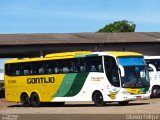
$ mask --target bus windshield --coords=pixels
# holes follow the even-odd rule
[[[118,64],[122,66],[124,69],[124,76],[121,76],[121,81],[122,87],[127,88],[140,88],[149,87],[149,77],[147,67],[145,65],[144,58],[142,57],[118,57]]]

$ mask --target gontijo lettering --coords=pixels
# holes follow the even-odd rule
[[[53,77],[47,77],[49,78],[43,77],[39,77],[41,78],[28,78],[27,81],[28,84],[35,84],[48,83],[54,83],[55,82],[55,78]]]

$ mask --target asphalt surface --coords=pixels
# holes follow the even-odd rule
[[[65,105],[61,106],[55,106],[55,105],[51,103],[47,104],[43,104],[39,107],[34,108],[32,107],[21,107],[20,103],[16,103],[8,102],[4,99],[0,99],[0,113],[2,118],[9,114],[16,115],[20,115],[19,118],[23,117],[23,120],[28,119],[29,116],[32,116],[31,118],[36,118],[36,116],[42,118],[47,115],[48,119],[46,120],[50,120],[49,117],[51,117],[51,119],[56,118],[59,120],[68,118],[71,120],[76,118],[80,119],[80,118],[85,120],[86,119],[95,119],[102,120],[108,118],[110,118],[110,120],[119,119],[117,120],[125,119],[129,119],[131,120],[129,116],[130,115],[134,114],[139,115],[143,114],[148,115],[159,115],[157,116],[153,116],[157,119],[154,120],[160,120],[160,98],[156,98],[156,99],[143,100],[135,101],[130,102],[129,105],[125,106],[121,106],[117,103],[109,103],[102,107],[98,107],[94,106],[93,102],[66,102]],[[128,118],[127,116],[128,114]]]

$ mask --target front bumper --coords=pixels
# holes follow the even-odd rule
[[[136,94],[136,95],[133,95],[131,94],[131,95],[121,95],[121,97],[119,97],[119,99],[117,98],[117,100],[116,101],[135,101],[135,100],[146,100],[150,98],[150,94]],[[118,96],[117,97],[118,97]]]

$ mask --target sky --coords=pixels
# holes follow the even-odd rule
[[[120,20],[126,20],[134,22],[136,25],[136,32],[160,32],[160,0],[0,0],[0,34],[21,33],[65,33],[88,32],[96,32],[107,24]]]

